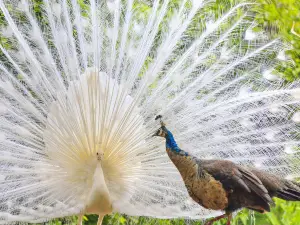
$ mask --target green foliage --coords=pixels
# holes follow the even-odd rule
[[[300,202],[288,202],[279,199],[275,199],[276,204],[269,213],[262,214],[250,211],[245,209],[239,212],[234,218],[231,225],[298,225],[300,220]],[[113,214],[104,218],[102,225],[186,225],[203,225],[205,221],[196,221],[181,219],[175,219],[171,220],[165,219],[158,219],[143,217],[130,217],[123,215],[117,214]],[[73,225],[77,225],[77,217],[71,217],[63,220],[57,219],[46,224],[49,225],[61,225],[66,224]],[[89,215],[84,218],[83,225],[96,225],[98,217],[97,215]],[[226,225],[226,219],[214,223],[214,225]]]
[[[294,66],[292,68],[290,64],[283,63],[282,71],[286,79],[290,81],[300,78],[300,0],[257,0],[258,4],[256,10],[258,13],[256,17],[256,21],[270,34],[275,37],[279,37],[292,47],[290,49],[287,53],[293,61]],[[296,34],[291,33],[294,24],[294,30]]]

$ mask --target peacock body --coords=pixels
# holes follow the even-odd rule
[[[294,178],[299,176],[299,157],[296,152],[299,144],[298,134],[300,91],[298,81],[285,86],[280,76],[274,75],[277,61],[282,59],[284,47],[279,40],[269,40],[263,32],[254,32],[253,16],[250,4],[243,2],[232,5],[225,4],[217,15],[213,14],[213,2],[204,0],[187,0],[179,1],[161,0],[147,1],[121,0],[91,1],[63,0],[50,1],[20,0],[0,0],[1,13],[0,114],[0,224],[23,222],[40,222],[63,216],[95,213],[102,215],[117,212],[133,215],[164,218],[185,217],[195,219],[209,217],[214,213],[200,206],[189,197],[179,173],[169,159],[161,142],[150,136],[157,128],[157,124],[153,119],[156,114],[168,115],[166,120],[183,149],[191,149],[189,153],[204,159],[229,159],[238,164],[255,166],[281,177]]]
[[[154,135],[166,138],[166,150],[169,157],[178,170],[182,178],[190,197],[198,204],[208,209],[219,210],[225,211],[225,214],[217,217],[206,223],[206,225],[210,225],[221,218],[228,217],[227,225],[231,224],[232,213],[242,208],[247,208],[262,213],[270,211],[270,205],[274,204],[272,197],[277,197],[285,200],[294,201],[300,201],[300,185],[295,182],[287,180],[254,168],[237,165],[231,161],[222,159],[212,160],[198,159],[197,157],[190,155],[185,151],[179,148],[172,134],[165,126],[162,121],[162,126]]]

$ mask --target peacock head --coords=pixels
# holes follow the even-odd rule
[[[159,115],[157,116],[156,116],[155,120],[160,119],[160,121],[161,127],[151,136],[155,137],[153,136],[158,136],[166,138],[167,137],[169,132],[167,128],[166,129],[165,125],[161,119],[162,117],[163,116]]]
[[[158,136],[166,138],[168,134],[168,131],[165,126],[161,126],[153,135],[153,137],[156,136]]]
[[[171,149],[174,151],[179,152],[180,152],[180,148],[178,148],[178,146],[174,138],[172,133],[165,127],[165,125],[161,119],[162,117],[163,116],[159,115],[157,116],[156,116],[155,120],[160,119],[160,121],[161,127],[151,136],[157,136],[164,137],[166,140],[166,148]]]
[[[97,155],[97,160],[100,161],[103,159],[104,155],[105,154],[101,151],[99,151],[95,154]]]

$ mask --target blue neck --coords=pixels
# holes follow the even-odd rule
[[[167,132],[166,143],[166,148],[171,149],[171,151],[178,153],[183,152],[178,146],[174,138],[172,133],[168,130]],[[186,154],[187,156],[187,153]]]
[[[174,138],[172,133],[169,131],[167,131],[166,143],[166,147],[171,149],[178,148],[178,146]]]

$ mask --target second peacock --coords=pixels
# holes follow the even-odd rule
[[[228,160],[206,160],[198,158],[181,149],[178,146],[172,133],[166,127],[161,119],[161,126],[153,136],[158,136],[166,138],[166,151],[169,157],[178,170],[184,182],[189,195],[196,202],[200,205],[208,209],[225,211],[225,214],[214,218],[206,222],[205,225],[211,225],[216,221],[226,217],[228,218],[227,225],[231,224],[232,213],[242,208],[247,208],[262,213],[270,211],[270,205],[274,204],[271,197],[277,197],[285,200],[294,201],[300,201],[300,186],[295,182],[280,178],[274,175],[255,169],[238,165]],[[155,119],[160,119],[163,117],[159,115]]]

